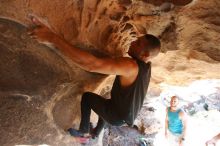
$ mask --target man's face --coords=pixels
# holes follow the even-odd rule
[[[132,42],[129,49],[128,54],[133,57],[137,58],[143,61],[147,62],[154,57],[157,56],[160,50],[160,48],[159,47],[154,49],[154,51],[152,52],[144,51],[148,46],[149,48],[149,44],[145,37],[146,36],[143,36],[137,39],[137,40]]]
[[[138,38],[136,41],[134,41],[132,42],[129,49],[128,53],[130,56],[134,56],[138,58],[140,58],[140,56],[142,52],[142,51],[146,46],[147,48],[148,43],[146,39],[143,37]]]
[[[177,97],[175,96],[174,95],[171,99],[170,106],[173,107],[177,107],[177,106],[179,102]]]
[[[140,38],[138,38],[138,39],[132,42],[131,43],[129,50],[129,56],[131,52],[131,56],[132,55],[139,53],[141,50],[140,46],[141,42]]]

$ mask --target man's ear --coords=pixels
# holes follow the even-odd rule
[[[141,56],[141,57],[146,58],[150,56],[150,52],[146,51],[142,53]]]

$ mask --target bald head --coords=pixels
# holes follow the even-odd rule
[[[144,37],[146,42],[146,46],[143,50],[143,51],[147,51],[151,53],[150,54],[151,56],[155,56],[159,53],[161,48],[161,44],[160,40],[156,37],[152,35],[148,34],[147,34],[142,37]]]
[[[139,37],[136,41],[132,42],[128,52],[130,56],[131,56],[138,59],[146,62],[147,61],[151,58],[156,56],[159,53],[161,46],[160,40],[156,37],[150,34],[146,34],[146,35]]]

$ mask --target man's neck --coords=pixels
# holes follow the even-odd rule
[[[170,110],[175,112],[177,109],[177,107],[170,107]]]

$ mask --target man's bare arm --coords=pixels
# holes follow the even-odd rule
[[[73,46],[65,40],[56,34],[51,31],[48,27],[35,18],[33,18],[32,22],[39,26],[29,32],[29,33],[32,37],[37,39],[40,42],[45,43],[43,42],[48,42],[54,44],[63,54],[67,56],[79,67],[85,70],[90,72],[94,72],[106,74],[120,75],[125,77],[127,78],[131,77],[135,78],[138,72],[138,68],[137,63],[133,60],[129,58],[122,57],[117,59],[107,58],[98,58],[91,54],[87,52]]]
[[[181,119],[183,123],[183,133],[182,137],[185,138],[186,134],[187,126],[187,117],[184,112],[181,111],[179,114]]]
[[[137,63],[129,58],[122,57],[114,59],[110,58],[99,58],[87,52],[74,47],[66,41],[58,36],[54,37],[51,42],[58,48],[67,56],[78,66],[83,69],[90,72],[95,72],[105,74],[109,74],[126,76],[130,76],[132,72],[132,71],[137,70]]]

